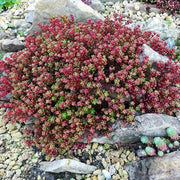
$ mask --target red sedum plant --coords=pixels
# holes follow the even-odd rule
[[[156,4],[156,6],[162,10],[163,11],[168,11],[174,14],[176,13],[180,13],[180,1],[178,0],[143,0],[143,1],[147,3]],[[142,0],[140,1],[142,2]]]
[[[133,30],[122,23],[122,16],[115,15],[115,20],[113,21],[107,18],[104,22],[99,21],[96,23],[90,20],[85,23],[74,24],[73,15],[69,20],[66,16],[61,17],[61,21],[57,18],[51,19],[49,25],[39,25],[42,30],[42,34],[36,33],[36,37],[31,35],[26,38],[26,49],[12,54],[10,58],[6,58],[6,62],[1,61],[0,66],[1,71],[5,71],[6,75],[1,78],[1,83],[0,88],[1,92],[0,97],[6,96],[9,92],[13,95],[9,102],[1,104],[1,107],[8,108],[6,118],[14,122],[26,122],[28,118],[32,117],[36,118],[33,129],[26,129],[26,134],[33,135],[33,139],[25,141],[30,145],[33,144],[40,148],[50,157],[67,150],[85,134],[87,135],[88,142],[100,132],[109,136],[112,129],[110,124],[120,119],[132,123],[136,112],[142,113],[146,113],[150,112],[172,114],[176,107],[176,102],[179,98],[179,90],[175,85],[180,81],[179,66],[177,62],[157,63],[157,69],[153,69],[151,64],[146,56],[143,62],[140,63],[139,54],[142,50],[142,45],[147,44],[162,55],[167,55],[171,60],[174,56],[173,51],[166,47],[164,43],[159,38],[157,34],[150,32],[144,32],[143,34],[138,26]]]

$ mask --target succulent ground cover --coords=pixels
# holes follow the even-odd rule
[[[5,76],[1,77],[0,93],[0,97],[4,97],[11,92],[13,98],[8,102],[0,105],[8,109],[5,118],[13,122],[25,122],[31,117],[36,117],[33,129],[26,129],[25,132],[29,138],[25,141],[29,145],[35,145],[43,150],[49,157],[65,151],[72,147],[77,140],[80,140],[85,133],[89,142],[98,133],[102,133],[109,136],[112,129],[111,124],[120,119],[126,122],[133,123],[134,117],[136,113],[142,114],[150,112],[155,113],[163,113],[172,115],[177,108],[176,103],[179,99],[179,88],[175,86],[180,80],[179,66],[177,61],[171,61],[174,57],[174,49],[169,49],[156,33],[148,32],[142,32],[138,26],[132,30],[122,23],[122,16],[115,15],[115,20],[113,21],[107,18],[104,22],[100,21],[96,22],[89,20],[85,23],[79,23],[75,24],[73,16],[69,19],[65,16],[61,16],[61,21],[57,18],[52,18],[49,25],[39,25],[42,30],[42,34],[36,33],[36,37],[31,35],[26,38],[26,49],[12,54],[10,58],[6,58],[6,62],[0,61],[0,70],[5,72]],[[159,61],[156,68],[152,68],[152,64],[146,56],[141,63],[138,54],[142,52],[142,44],[146,44],[162,55],[168,56],[170,60],[165,64]]]
[[[151,3],[152,4],[157,4],[155,5],[163,11],[168,11],[174,14],[177,13],[179,13],[180,11],[180,1],[178,0],[141,0],[141,2]]]

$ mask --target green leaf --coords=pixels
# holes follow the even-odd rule
[[[169,26],[171,25],[171,21],[168,20],[166,21]]]

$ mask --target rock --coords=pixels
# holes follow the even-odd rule
[[[111,174],[106,170],[105,169],[103,170],[102,171],[103,176],[107,179],[110,179],[111,178]]]
[[[168,46],[170,49],[174,48],[175,44],[175,43],[174,39],[170,38],[168,38],[165,42],[169,43],[167,44],[167,48]]]
[[[80,174],[88,174],[93,172],[93,170],[94,172],[96,168],[95,166],[87,165],[78,161],[70,159],[60,159],[62,160],[58,160],[51,162],[40,162],[40,169],[47,172],[57,173],[64,172],[68,172]]]
[[[123,3],[125,7],[125,13],[126,13],[130,10],[136,13],[136,11],[140,11],[141,13],[145,13],[148,11],[146,10],[147,6],[150,7],[150,10],[155,13],[159,13],[160,11],[161,10],[155,7],[157,6],[149,5],[145,4],[145,3],[142,4],[138,2],[134,3],[126,3],[128,4],[124,3],[126,4]]]
[[[149,61],[153,62],[152,63],[161,61],[162,62],[167,63],[168,59],[169,61],[168,57],[160,55],[160,54],[155,51],[149,46],[145,44],[143,44],[142,47],[142,51],[139,56],[141,62],[143,62],[145,56],[148,56],[149,57]]]
[[[35,12],[33,11],[29,11],[31,12],[28,12],[25,18],[26,22],[31,23],[33,23],[33,20]]]
[[[13,28],[17,28],[20,27],[24,22],[25,24],[25,20],[23,19],[13,19],[11,22],[11,23],[13,27]]]
[[[125,168],[129,175],[129,180],[133,180],[135,179],[142,180],[146,179],[161,180],[176,180],[180,179],[180,151],[177,151],[167,154],[164,155],[163,158],[159,157],[155,157],[142,160],[139,162],[135,162],[125,167]]]
[[[128,155],[127,159],[130,161],[132,161],[136,159],[134,152],[132,152]]]
[[[177,119],[180,121],[180,111],[177,111],[176,114]]]
[[[0,27],[4,29],[5,31],[8,27],[8,26],[6,22],[1,21]]]
[[[147,155],[145,151],[146,150],[138,149],[136,152],[137,156],[140,157],[146,157]]]
[[[117,175],[113,175],[112,179],[113,177],[113,180],[120,180],[122,178],[118,175],[120,174],[115,174]]]
[[[24,43],[21,42],[17,39],[12,39],[14,40],[8,39],[3,39],[5,40],[0,40],[1,42],[0,43],[2,47],[0,47],[1,50],[11,52],[16,52],[16,51],[24,49],[25,45],[24,47]]]
[[[3,147],[0,147],[0,153],[5,153],[6,151],[7,150]]]
[[[6,178],[11,178],[13,176],[14,172],[12,171],[6,171]]]
[[[160,38],[165,40],[166,39],[170,38],[177,39],[177,38],[180,34],[180,29],[173,28],[169,28],[166,22],[156,17],[152,17],[154,18],[147,20],[149,21],[146,21],[143,28],[141,29],[144,31],[150,31],[155,32],[159,34],[160,34]]]
[[[98,180],[105,180],[104,176],[100,175],[98,175]]]
[[[148,14],[150,15],[148,16],[153,17],[157,15],[153,12],[152,12]]]
[[[153,136],[151,137],[160,136],[165,136],[166,134],[165,130],[167,127],[171,127],[175,129],[178,134],[180,134],[180,121],[175,117],[163,114],[148,113],[140,116],[136,116],[135,119],[134,126],[130,126],[122,128],[119,128],[111,132],[111,137],[115,135],[119,138],[119,142],[122,143],[134,143],[140,141],[140,138],[142,135],[147,136]],[[96,142],[100,144],[112,144],[117,143],[111,138],[109,138],[105,136],[96,136],[98,137],[94,137],[91,142]],[[80,141],[86,143],[87,141],[85,138]]]
[[[115,169],[118,171],[120,167],[120,163],[118,161],[115,165]]]
[[[96,10],[100,12],[104,12],[105,10],[105,8],[100,1],[101,0],[91,0],[92,4],[89,6]]]
[[[98,169],[94,171],[93,174],[94,175],[101,175],[101,171],[102,170]]]
[[[168,27],[168,24],[163,20],[159,18],[155,17],[151,18],[150,18],[145,22],[132,23],[128,25],[127,26],[132,29],[138,25],[140,26],[140,28],[143,32],[146,31],[151,31],[156,33],[159,34],[161,39],[164,40],[165,40],[169,38],[174,38],[172,39],[176,40],[180,34],[180,29],[173,27]],[[147,19],[146,15],[142,18]],[[142,15],[143,17],[143,14]]]
[[[98,143],[93,143],[92,148],[92,150],[94,150],[98,148]]]
[[[22,137],[22,136],[21,132],[16,131],[12,131],[11,135],[14,141],[19,141]]]
[[[37,26],[37,23],[46,24],[49,22],[49,18],[54,16],[58,16],[66,14],[68,16],[71,14],[75,15],[74,16],[75,22],[83,22],[88,20],[89,19],[96,21],[99,19],[104,20],[103,16],[89,6],[84,3],[80,0],[60,0],[62,1],[56,0],[45,0],[47,1],[41,0],[37,0],[37,2],[35,6],[35,12],[31,29],[29,31],[30,35],[31,34],[41,29]]]
[[[135,4],[134,9],[137,11],[139,11],[140,8],[139,5]]]
[[[0,30],[0,39],[5,39],[9,37],[9,34],[5,32],[2,30]]]
[[[5,97],[1,97],[0,99],[3,101],[6,101],[11,99],[12,97],[11,93],[7,94]],[[5,57],[9,56],[7,55],[6,54],[3,58],[4,61]],[[8,54],[12,54],[10,53],[5,53]]]
[[[16,127],[15,124],[9,123],[6,125],[6,127],[9,131],[13,131]]]
[[[93,176],[92,180],[98,180],[97,176]]]
[[[109,168],[109,171],[110,175],[114,175],[116,172],[115,166],[113,165],[112,164]]]
[[[6,128],[5,127],[1,127],[0,130],[0,134],[6,133]]]

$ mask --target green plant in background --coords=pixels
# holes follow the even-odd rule
[[[148,137],[146,136],[142,136],[141,139],[142,144],[143,143],[147,143],[145,144],[150,143],[150,141]]]
[[[25,35],[24,34],[24,32],[22,30],[18,30],[18,34],[21,36]]]
[[[167,137],[165,138],[157,137],[151,138],[153,137],[142,136],[140,140],[141,140],[142,143],[147,145],[146,147],[142,148],[142,146],[139,146],[139,148],[137,152],[140,152],[141,156],[139,157],[148,156],[146,155],[152,156],[157,155],[161,157],[162,156],[166,153],[167,153],[171,152],[174,148],[178,148],[180,144],[179,141],[180,138],[179,137],[177,133],[174,128],[170,127],[166,128]]]
[[[180,38],[179,36],[175,43],[176,49],[174,52],[175,54],[175,56],[173,60],[178,60],[179,63],[180,61]]]
[[[172,139],[177,139],[178,138],[178,134],[177,133],[173,128],[170,127],[166,129],[166,132],[168,136]]]
[[[167,147],[164,141],[159,137],[155,137],[154,139],[154,143],[159,150],[163,151],[167,150]]]
[[[10,7],[12,7],[16,4],[20,3],[22,1],[18,0],[0,0],[0,11],[8,9]]]
[[[171,25],[171,21],[168,20],[166,21],[169,26]]]
[[[0,60],[3,59],[3,58],[6,53],[1,51],[0,52]]]

